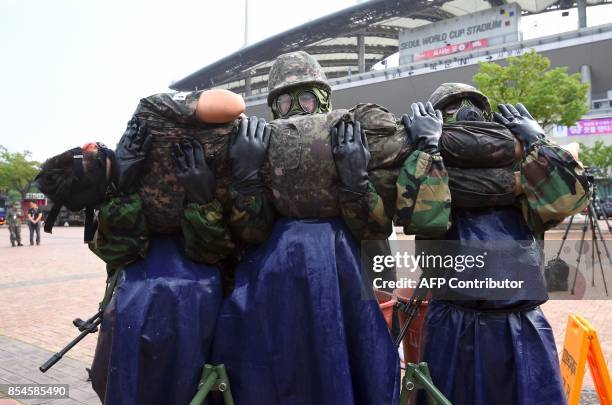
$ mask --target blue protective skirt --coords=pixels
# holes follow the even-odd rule
[[[422,360],[428,363],[433,382],[449,399],[454,405],[498,405],[565,404],[558,358],[552,329],[538,305],[548,299],[542,275],[543,257],[541,250],[523,219],[520,211],[510,208],[454,212],[453,226],[447,235],[447,239],[469,241],[490,241],[492,248],[507,241],[521,241],[508,257],[491,260],[484,270],[486,275],[498,278],[529,279],[524,287],[513,296],[498,300],[492,299],[445,301],[435,300],[430,302],[423,330]],[[418,403],[426,404],[422,394]]]
[[[187,404],[195,394],[203,365],[208,361],[216,322],[222,299],[221,277],[217,268],[195,263],[186,258],[179,238],[168,236],[151,237],[149,252],[146,258],[126,267],[118,283],[114,296],[105,311],[91,372],[93,388],[104,404]]]
[[[518,312],[501,313],[473,311],[448,302],[432,301],[429,305],[424,328],[422,360],[428,363],[433,383],[456,405],[529,405],[533,404],[552,405],[561,405],[566,403],[560,376],[559,363],[552,330],[540,308]],[[420,404],[426,404],[425,398],[420,398]]]
[[[399,359],[377,302],[366,298],[367,292],[361,278],[359,250],[342,221],[338,219],[302,220],[281,219],[277,221],[270,237],[262,246],[249,252],[237,268],[234,290],[224,303],[217,325],[213,354],[213,362],[226,364],[235,401],[238,405],[357,404],[385,405],[397,403],[399,387]]]

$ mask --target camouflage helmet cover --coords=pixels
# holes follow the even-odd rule
[[[433,107],[441,110],[450,103],[460,99],[467,98],[471,100],[487,113],[491,113],[491,107],[488,98],[473,86],[462,83],[443,83],[432,93],[428,101],[432,103]]]
[[[286,88],[298,85],[313,84],[317,84],[328,92],[331,92],[331,88],[323,71],[320,65],[314,57],[303,51],[298,51],[280,55],[275,61],[270,69],[268,85],[269,93],[267,99],[268,106],[272,105],[274,99]]]

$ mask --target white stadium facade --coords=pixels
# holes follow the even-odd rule
[[[348,108],[359,102],[375,102],[398,114],[406,112],[411,101],[426,100],[434,89],[442,82],[470,82],[481,61],[502,61],[509,56],[519,55],[532,48],[549,58],[553,67],[566,66],[569,73],[581,72],[583,81],[590,84],[588,102],[589,112],[573,128],[556,127],[550,132],[561,145],[576,141],[589,145],[599,140],[612,144],[612,24],[589,27],[587,23],[587,7],[597,7],[606,1],[594,0],[519,0],[515,3],[507,3],[503,0],[370,0],[312,21],[239,50],[171,84],[170,89],[181,91],[215,88],[226,88],[242,94],[247,102],[247,113],[271,119],[266,102],[268,73],[274,58],[285,52],[304,50],[315,56],[323,67],[333,88],[333,108]],[[520,18],[529,15],[577,8],[578,21],[576,30],[555,35],[523,40],[519,27]],[[393,66],[386,59],[393,55],[400,58]]]

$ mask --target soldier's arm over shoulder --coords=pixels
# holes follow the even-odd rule
[[[392,221],[385,213],[384,200],[380,197],[371,181],[368,183],[368,191],[363,195],[358,195],[342,189],[339,192],[339,198],[341,213],[345,223],[355,238],[359,240],[382,240],[387,239],[392,232]]]
[[[181,226],[185,244],[185,253],[191,260],[208,264],[215,264],[226,258],[235,250],[236,246],[231,237],[230,232],[223,215],[223,208],[220,202],[216,198],[210,202],[206,204],[189,203],[185,205],[183,216],[181,220]]]
[[[230,191],[232,198],[232,206],[229,221],[231,232],[247,244],[259,244],[266,240],[270,233],[275,219],[275,214],[270,197],[267,191],[263,189],[257,190],[247,194],[240,193],[230,186]]]
[[[396,183],[397,191],[397,197],[395,219],[396,224],[403,226],[405,233],[427,238],[443,236],[450,227],[451,223],[451,199],[448,174],[440,154],[431,155],[425,152],[416,150],[406,159],[401,169]]]
[[[558,224],[565,218],[580,212],[587,206],[591,197],[591,190],[583,166],[567,151],[547,139],[542,139],[535,144],[531,150],[527,152],[521,162],[520,179],[521,185],[524,192],[521,202],[524,217],[531,230],[536,234],[540,234]]]

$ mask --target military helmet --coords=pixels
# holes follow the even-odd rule
[[[433,107],[441,110],[450,103],[460,99],[467,98],[471,100],[487,114],[491,114],[491,107],[488,98],[473,86],[461,83],[443,83],[432,93],[428,101],[432,103]]]
[[[321,87],[329,93],[331,92],[331,88],[323,71],[320,65],[314,57],[303,51],[298,51],[280,55],[275,61],[270,69],[268,85],[269,93],[267,98],[268,106],[272,105],[274,99],[286,88],[298,85],[315,84]]]

